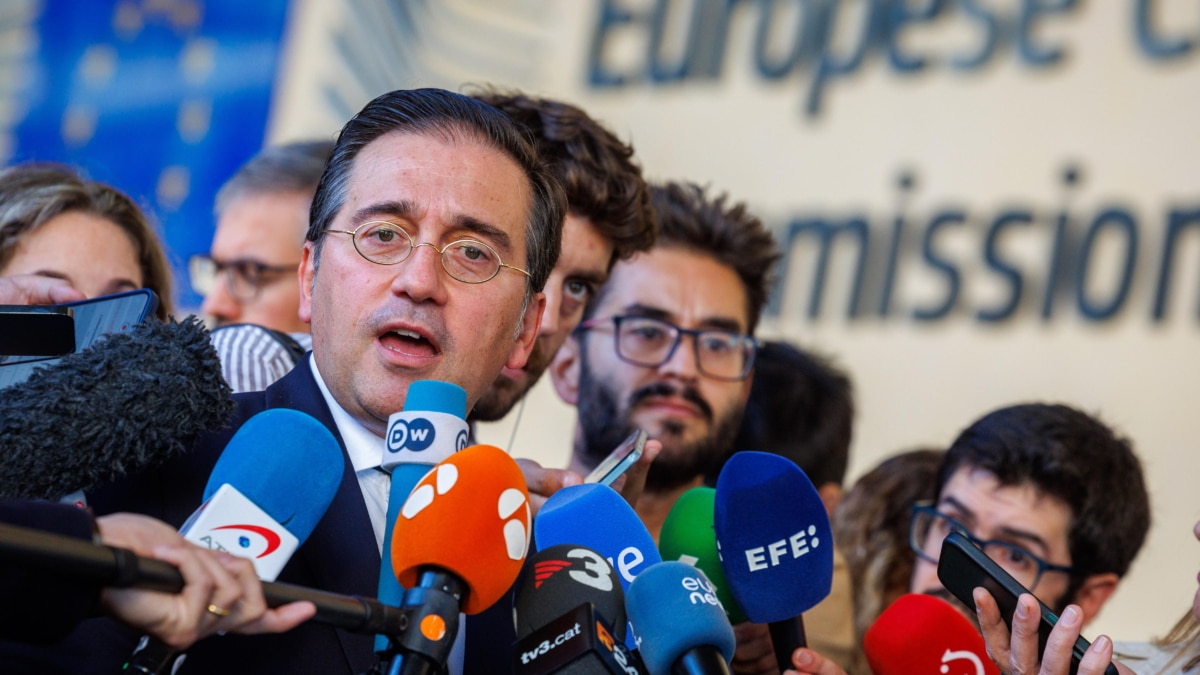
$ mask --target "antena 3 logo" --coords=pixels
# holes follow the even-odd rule
[[[432,445],[436,437],[435,425],[428,419],[420,417],[410,419],[399,418],[394,420],[388,431],[387,438],[387,448],[389,452],[394,453],[406,450],[416,452],[424,451]]]

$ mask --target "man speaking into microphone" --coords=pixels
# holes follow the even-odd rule
[[[153,475],[138,475],[88,495],[97,511],[136,510],[179,524],[197,505],[209,472],[231,434],[251,415],[270,408],[293,408],[317,418],[334,433],[345,451],[343,481],[325,516],[279,576],[278,580],[348,595],[374,596],[377,590],[390,477],[379,468],[389,416],[404,408],[409,385],[416,380],[439,380],[464,388],[469,409],[503,368],[521,368],[532,350],[545,300],[541,291],[557,258],[565,206],[561,187],[546,173],[531,143],[506,115],[480,102],[443,90],[392,91],[373,100],[343,128],[315,196],[300,269],[300,316],[312,326],[313,350],[291,373],[264,391],[239,395],[232,429],[203,438],[188,455]],[[180,672],[280,672],[363,673],[377,664],[372,637],[310,623],[283,635],[251,640],[229,635],[193,646]],[[510,643],[492,644],[486,631],[472,632],[468,621],[464,661],[450,661],[450,672],[486,672],[490,658],[509,659]]]

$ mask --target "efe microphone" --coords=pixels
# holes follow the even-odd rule
[[[801,615],[823,600],[830,592],[833,572],[833,540],[825,506],[810,480],[796,464],[780,455],[751,451],[738,451],[730,457],[718,477],[714,510],[714,527],[726,579],[738,604],[752,622],[769,624],[776,658],[781,671],[790,667],[792,653],[799,647],[806,646]]]

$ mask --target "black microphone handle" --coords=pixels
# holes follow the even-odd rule
[[[96,544],[81,540],[22,527],[0,523],[0,561],[58,572],[105,586],[126,588],[131,587],[175,593],[182,590],[184,583],[178,569],[163,561],[141,557],[126,549]],[[317,606],[317,612],[312,620],[357,633],[397,636],[404,633],[408,623],[399,608],[388,606],[373,598],[344,595],[277,582],[262,582],[262,590],[268,606],[273,608],[296,601],[307,600]]]
[[[732,675],[729,666],[721,652],[715,645],[699,645],[686,651],[676,659],[672,666],[671,675]]]
[[[791,658],[796,649],[807,645],[802,616],[797,617],[774,622],[768,624],[775,654],[780,672],[792,668]]]

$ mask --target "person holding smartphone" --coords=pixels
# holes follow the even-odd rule
[[[1067,674],[1070,664],[1073,644],[1080,633],[1081,624],[1077,621],[1059,621],[1053,629],[1042,653],[1038,653],[1038,619],[1035,598],[1028,594],[1020,595],[1018,602],[1023,611],[1016,612],[1011,633],[1002,618],[995,599],[984,589],[975,589],[977,616],[989,650],[1005,673],[1037,671],[1046,675]],[[1122,661],[1112,661],[1122,675],[1152,675],[1195,672],[1200,665],[1200,587],[1193,596],[1191,610],[1182,617],[1166,636],[1150,644],[1115,644],[1106,636],[1098,637],[1080,662],[1078,675],[1096,675],[1103,673],[1109,661],[1116,657]],[[1193,526],[1193,536],[1200,541],[1200,521]],[[1081,611],[1074,607],[1073,614]]]
[[[914,505],[909,540],[917,558],[908,590],[942,597],[973,617],[976,610],[962,606],[943,586],[936,573],[943,540],[952,530],[963,534],[1060,616],[1060,623],[1077,631],[1092,620],[1111,596],[1143,544],[1150,522],[1149,500],[1141,465],[1130,443],[1097,418],[1067,405],[1037,403],[1008,406],[984,415],[957,436],[939,467],[935,500]],[[814,650],[800,649],[792,660],[799,673],[836,675],[841,669]],[[1109,641],[1099,640],[1092,645],[1100,650]],[[1039,621],[1040,612],[1032,612],[1032,621]]]

